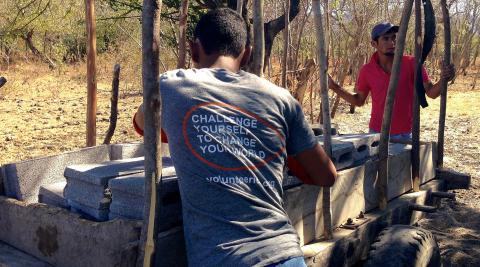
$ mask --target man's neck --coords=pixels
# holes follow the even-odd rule
[[[218,68],[227,70],[231,72],[236,73],[240,70],[240,65],[237,59],[234,58],[229,56],[210,56],[206,57],[203,63],[198,65],[198,68]]]
[[[377,52],[378,56],[378,63],[379,65],[385,72],[390,73],[391,73],[393,62],[394,57],[389,55],[387,55]]]

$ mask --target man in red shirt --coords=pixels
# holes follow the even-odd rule
[[[372,97],[372,106],[370,122],[369,124],[370,132],[380,132],[381,128],[386,97],[393,63],[398,27],[388,22],[378,23],[372,30],[371,37],[371,45],[377,50],[372,56],[369,63],[365,64],[360,70],[356,85],[357,91],[356,93],[349,92],[342,88],[329,77],[329,88],[352,105],[359,106],[363,106],[368,95],[371,91]],[[412,119],[414,91],[415,58],[411,56],[403,56],[401,66],[400,75],[393,108],[391,129],[390,133],[392,139],[404,141],[411,139]],[[449,81],[453,79],[455,72],[454,66],[450,65],[442,67],[440,80],[434,84],[431,82],[425,69],[422,67],[422,73],[425,90],[427,96],[433,99],[437,98],[441,92],[441,80]]]

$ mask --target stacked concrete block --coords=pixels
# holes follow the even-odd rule
[[[131,175],[113,179],[109,182],[112,192],[112,202],[110,207],[109,219],[120,218],[142,220],[144,217],[144,205],[145,201],[144,194],[145,175]],[[181,225],[182,216],[181,211],[181,202],[178,184],[178,180],[176,176],[164,177],[162,178],[161,191],[159,197],[162,203],[162,207],[156,210],[160,211],[159,217],[160,219],[158,227],[161,232],[175,226]]]
[[[351,143],[354,147],[352,156],[355,163],[364,161],[368,158],[374,156],[378,154],[378,150],[380,137],[380,133],[370,133],[368,134],[353,134],[341,135],[333,137],[332,140],[345,143]]]
[[[144,147],[143,143],[129,143],[127,144],[111,144],[110,147],[110,160],[115,160],[126,159],[130,158],[143,157],[144,155]]]
[[[145,188],[145,174],[137,174],[119,177],[113,179],[109,181],[109,187],[112,193],[112,202],[110,205],[110,211],[109,218],[123,218],[141,220],[144,218]],[[168,158],[164,158],[162,165],[162,181],[160,195],[162,206],[160,209],[160,220],[159,229],[164,230],[180,224],[181,218],[181,202],[178,185],[178,181],[175,170],[172,163]]]
[[[73,165],[66,168],[64,174],[67,180],[67,184],[65,188],[64,195],[71,207],[72,211],[78,212],[97,220],[102,221],[108,220],[109,207],[111,200],[111,194],[107,187],[108,181],[116,177],[124,176],[144,172],[144,159],[141,157],[131,159],[111,161],[99,164],[89,164]]]
[[[316,123],[317,124],[312,124],[311,127],[315,135],[316,136],[323,135],[323,125]],[[331,134],[332,136],[336,136],[338,133],[337,129],[333,126],[331,128]]]
[[[353,154],[355,149],[353,144],[349,142],[344,142],[333,139],[332,140],[332,155],[331,159],[337,169],[343,169],[348,167],[352,165],[353,163]],[[323,139],[324,141],[324,136],[317,136],[317,138],[319,142],[322,146],[324,146]]]
[[[20,162],[3,165],[1,169],[5,192],[6,196],[31,203],[38,202],[39,191],[41,186],[51,184],[58,182],[65,181],[63,174],[66,167],[73,164],[80,164],[109,161],[109,148],[107,145],[97,146],[98,147],[87,148],[76,151],[65,153],[58,155],[28,160]]]
[[[48,204],[48,205],[69,209],[70,207],[67,201],[64,197],[63,193],[66,185],[66,181],[56,183],[52,184],[43,186],[41,186],[39,192],[39,196],[38,198],[40,203]]]

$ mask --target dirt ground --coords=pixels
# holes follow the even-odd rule
[[[41,156],[53,155],[85,146],[86,96],[86,69],[84,64],[62,67],[58,70],[50,70],[45,66],[30,62],[11,65],[8,70],[0,68],[0,76],[6,77],[8,82],[0,91],[0,164],[14,162]],[[465,76],[461,76],[449,88],[445,139],[445,166],[472,175],[472,185],[470,190],[456,190],[457,202],[444,201],[439,212],[429,216],[418,224],[435,232],[440,245],[444,266],[480,266],[480,146],[478,140],[480,136],[480,88],[480,83],[472,90],[474,75],[480,76],[480,66]],[[141,89],[131,84],[138,84],[139,77],[128,85],[121,76],[118,123],[111,143],[141,141],[131,126],[131,119],[136,107],[142,102]],[[97,144],[101,144],[109,124],[110,108],[111,74],[109,70],[99,71],[98,80],[97,130]],[[367,131],[370,105],[355,109],[355,114],[348,114],[348,105],[342,104],[334,121],[340,133],[358,133]],[[436,141],[437,137],[439,106],[439,99],[429,101],[430,106],[421,111],[422,123],[421,139],[427,141]]]

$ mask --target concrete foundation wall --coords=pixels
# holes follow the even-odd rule
[[[13,199],[0,196],[0,240],[57,267],[77,267],[135,266],[138,242],[141,228],[141,222],[116,219],[108,222],[99,223],[86,220],[66,210],[41,204],[28,204]]]

